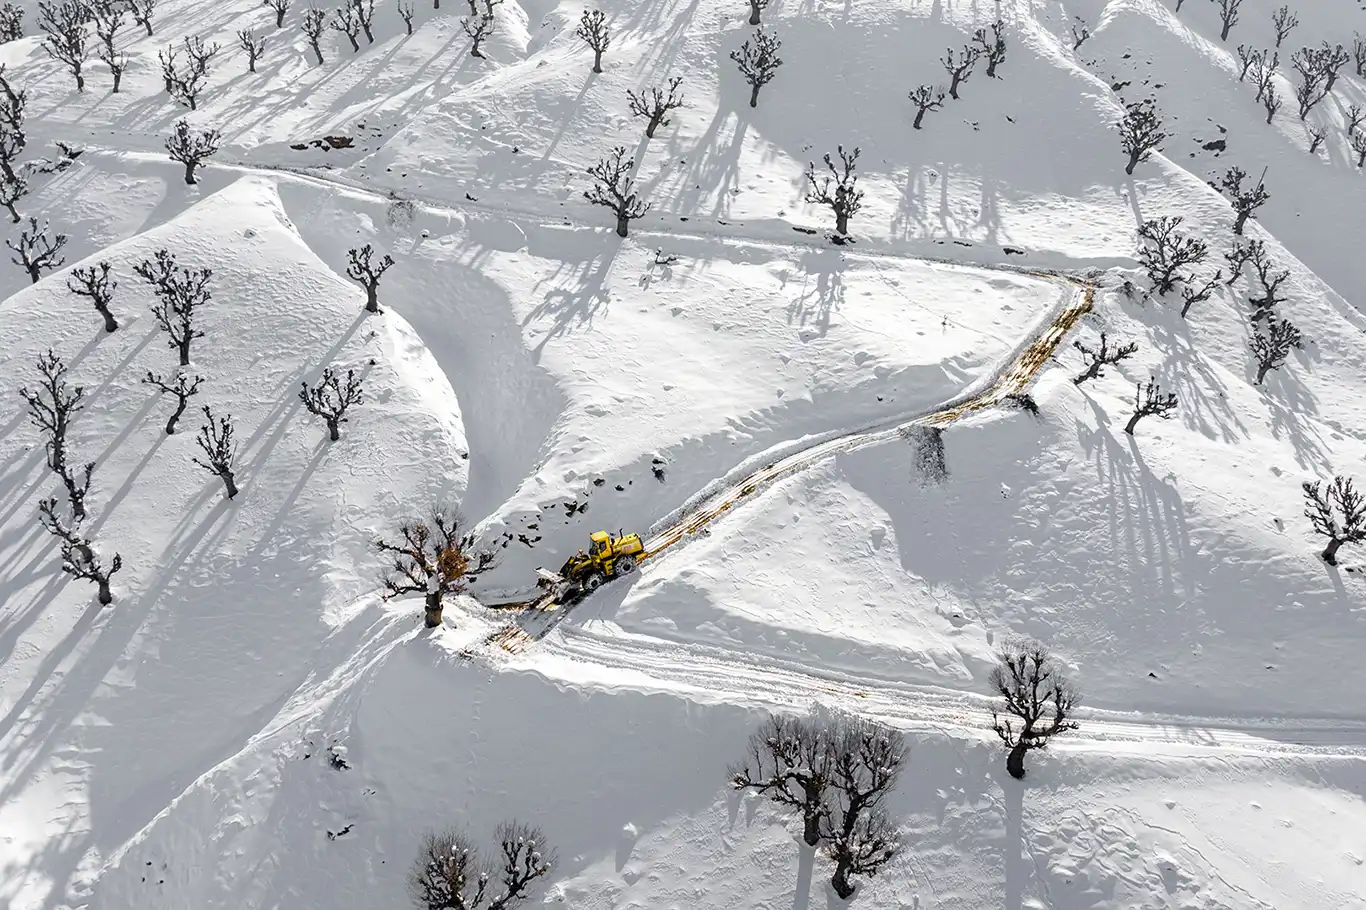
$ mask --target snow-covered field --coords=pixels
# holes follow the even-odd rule
[[[1274,44],[1271,0],[1246,0],[1226,42],[1211,0],[980,4],[775,0],[762,13],[785,62],[753,108],[729,53],[754,32],[739,0],[614,0],[602,6],[614,35],[600,75],[573,31],[585,6],[508,0],[480,59],[469,56],[461,2],[416,9],[409,37],[393,0],[376,0],[373,44],[327,30],[318,66],[291,7],[279,32],[270,8],[246,1],[159,0],[153,38],[126,26],[123,90],[93,58],[82,94],[34,36],[0,45],[5,79],[28,92],[26,161],[58,157],[57,140],[85,151],[55,174],[34,170],[17,209],[68,235],[64,265],[33,285],[18,265],[0,272],[0,905],[21,909],[405,907],[405,877],[424,832],[454,824],[485,840],[509,817],[538,824],[560,857],[529,902],[586,909],[769,910],[843,906],[788,815],[727,787],[726,771],[767,711],[851,710],[906,731],[911,755],[888,805],[901,852],[851,899],[864,908],[1366,908],[1365,550],[1347,544],[1329,567],[1302,511],[1301,481],[1366,474],[1365,183],[1345,127],[1366,86],[1349,61],[1331,95],[1299,119],[1291,52],[1366,31],[1359,7],[1307,2],[1281,52],[1281,110],[1270,126],[1233,49]],[[1279,311],[1304,333],[1304,346],[1257,385],[1245,278],[1180,315],[1180,298],[1142,300],[1136,228],[1167,214],[1210,245],[1209,274],[1233,244],[1231,206],[1210,183],[1232,164],[1265,177],[1272,196],[1246,230],[1289,275]],[[84,529],[105,559],[122,556],[110,607],[66,575],[37,505],[63,493],[21,396],[50,348],[86,393],[69,435],[72,463],[95,462]],[[987,698],[995,648],[1016,633],[1046,642],[1086,693],[1080,729],[1032,756],[1024,782],[1007,777]],[[498,562],[426,632],[419,599],[382,600],[375,538],[437,505],[454,507]],[[537,567],[555,568],[596,529],[668,533],[701,504],[715,519],[574,608],[533,615],[483,606],[530,595]],[[161,249],[212,274],[188,370],[204,380],[174,436],[162,432],[174,402],[141,381],[177,369],[135,267]],[[937,57],[998,14],[1009,46],[996,80],[976,73],[916,130],[908,89],[945,80]],[[844,246],[829,242],[830,212],[803,201],[806,163],[857,145],[864,202]],[[609,213],[584,201],[588,166],[624,145],[652,208],[618,239]],[[223,44],[192,114],[163,93],[157,51],[190,35]],[[328,367],[361,375],[365,395],[334,443],[297,395]],[[1173,135],[1128,177],[1115,126],[1125,103],[1154,95]],[[204,403],[236,424],[238,497],[193,462]],[[178,118],[222,131],[224,146],[189,187],[162,142]],[[927,484],[895,427],[940,414],[948,478]],[[647,142],[626,96],[681,75],[686,104]],[[73,268],[110,264],[118,332],[66,288]],[[345,270],[349,248],[393,255],[375,315]],[[1136,383],[1155,376],[1180,407],[1125,434]],[[1139,349],[1099,379],[1072,384],[1102,332]],[[1041,412],[968,406],[1006,379],[1027,381]],[[255,75],[236,41],[242,28],[267,38]],[[765,465],[789,465],[773,483],[746,485]],[[1025,362],[1042,338],[1062,341],[1042,363]]]

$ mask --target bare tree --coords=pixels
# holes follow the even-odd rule
[[[1181,271],[1185,267],[1201,264],[1207,256],[1207,245],[1201,240],[1183,235],[1178,230],[1183,221],[1182,216],[1164,216],[1159,218],[1146,221],[1139,229],[1138,234],[1141,244],[1138,259],[1147,272],[1155,292],[1161,295],[1170,292],[1178,284],[1188,279]]]
[[[135,272],[152,285],[156,298],[152,311],[158,326],[167,333],[169,346],[178,351],[180,367],[190,365],[191,342],[196,338],[204,337],[204,333],[195,326],[198,310],[210,302],[211,295],[208,285],[213,270],[206,268],[193,270],[187,267],[178,268],[175,257],[164,248],[156,252],[154,259],[144,260],[135,267]]]
[[[1325,490],[1320,481],[1306,482],[1302,484],[1306,502],[1305,515],[1309,520],[1315,533],[1328,538],[1329,543],[1320,556],[1328,565],[1337,566],[1336,552],[1344,544],[1366,541],[1366,497],[1354,487],[1354,479],[1338,474]]]
[[[757,100],[761,88],[772,80],[783,61],[778,55],[781,45],[780,39],[775,35],[760,29],[754,33],[752,45],[750,39],[746,40],[740,48],[731,52],[730,57],[735,62],[751,88],[750,104],[751,108],[757,107]]]
[[[1353,55],[1355,72],[1360,77],[1366,77],[1366,39],[1363,39],[1359,34],[1355,34],[1353,44]]]
[[[752,789],[780,805],[791,807],[800,814],[803,824],[803,840],[810,846],[818,846],[822,835],[821,827],[830,810],[825,798],[830,782],[830,767],[834,757],[832,731],[825,726],[810,720],[773,715],[750,738],[749,755],[745,761],[731,766],[728,771],[729,782],[735,789]]]
[[[1264,186],[1264,173],[1255,186],[1244,187],[1243,182],[1248,176],[1240,167],[1230,167],[1221,178],[1219,186],[1220,191],[1229,198],[1236,215],[1233,230],[1234,235],[1242,235],[1246,221],[1254,215],[1255,211],[1268,201],[1269,193]]]
[[[927,111],[936,111],[942,108],[946,93],[942,87],[933,87],[927,84],[919,86],[911,91],[908,96],[910,101],[916,106],[917,112],[913,124],[914,129],[921,129],[923,117]]]
[[[1289,9],[1288,5],[1283,5],[1273,12],[1272,20],[1276,35],[1275,47],[1279,48],[1290,33],[1299,23],[1297,16]]]
[[[1245,45],[1238,45],[1237,52],[1240,62],[1240,68],[1239,83],[1243,82],[1251,68],[1260,61],[1264,60],[1268,51],[1254,49]]]
[[[461,532],[462,520],[458,514],[438,508],[427,519],[406,522],[399,527],[400,539],[394,543],[379,537],[374,544],[376,550],[392,558],[390,569],[382,579],[386,592],[386,599],[410,593],[424,594],[425,626],[432,629],[441,625],[445,596],[463,593],[478,574],[494,565],[494,554],[489,551],[475,551],[473,536]]]
[[[1366,133],[1360,132],[1355,132],[1351,134],[1350,141],[1351,147],[1356,156],[1356,167],[1361,168],[1366,162]]]
[[[104,607],[112,603],[111,577],[122,568],[121,555],[116,553],[107,568],[90,540],[79,533],[74,527],[63,522],[57,515],[57,499],[50,498],[39,503],[40,521],[44,528],[59,539],[61,548],[62,570],[74,578],[96,582],[98,589],[97,600]]]
[[[153,20],[156,10],[157,0],[125,0],[135,23],[144,27],[147,37],[153,36]]]
[[[1322,127],[1310,127],[1308,130],[1308,135],[1310,142],[1308,152],[1312,155],[1316,155],[1318,150],[1322,145],[1326,138],[1326,129]]]
[[[217,129],[210,129],[194,131],[185,119],[176,122],[165,142],[170,159],[183,164],[185,168],[185,181],[187,185],[196,185],[195,171],[208,158],[218,151],[221,136]]]
[[[346,36],[350,42],[354,52],[358,52],[360,48],[357,38],[360,33],[360,26],[353,0],[344,0],[343,5],[334,10],[330,27]]]
[[[1156,109],[1155,99],[1150,98],[1126,104],[1125,113],[1118,125],[1122,149],[1129,157],[1125,172],[1131,176],[1138,163],[1147,161],[1155,150],[1160,151],[1160,146],[1171,135],[1164,131],[1160,112]]]
[[[1250,71],[1253,81],[1259,88],[1255,99],[1260,102],[1264,102],[1266,93],[1274,90],[1274,77],[1279,64],[1279,52],[1273,51],[1268,59],[1267,52],[1262,51],[1252,61]]]
[[[16,208],[18,201],[28,193],[28,186],[25,180],[16,174],[12,175],[0,175],[0,203],[10,214],[13,223],[19,223],[23,220]]]
[[[208,472],[215,475],[224,483],[226,495],[229,500],[233,499],[239,491],[235,479],[234,464],[237,448],[233,438],[234,429],[230,413],[216,419],[209,405],[203,405],[202,410],[208,423],[201,426],[196,441],[204,457],[193,457],[193,462]]]
[[[1258,371],[1255,382],[1260,386],[1268,372],[1284,365],[1292,350],[1300,349],[1303,340],[1300,332],[1293,324],[1286,320],[1272,318],[1268,320],[1265,328],[1256,325],[1250,340],[1250,347],[1258,365]]]
[[[647,120],[646,137],[653,138],[658,127],[669,125],[668,113],[683,106],[684,96],[678,92],[683,77],[674,77],[669,80],[667,90],[655,87],[637,94],[628,88],[629,110],[633,115]]]
[[[1321,61],[1313,49],[1305,48],[1291,56],[1292,64],[1300,76],[1300,82],[1295,89],[1295,96],[1298,103],[1299,119],[1305,120],[1309,111],[1328,94],[1325,85],[1327,73],[1321,66]]]
[[[1332,92],[1340,72],[1345,65],[1352,60],[1352,55],[1340,44],[1330,46],[1325,40],[1318,50],[1321,67],[1325,73],[1326,77],[1324,89],[1325,94]]]
[[[603,55],[610,45],[610,36],[605,15],[601,10],[588,11],[584,10],[579,25],[575,32],[575,36],[582,40],[593,50],[595,55],[593,69],[593,73],[602,73],[601,64]]]
[[[1072,380],[1078,386],[1089,380],[1104,377],[1104,366],[1116,365],[1133,355],[1138,349],[1137,343],[1132,342],[1109,347],[1107,333],[1102,332],[1100,336],[1100,345],[1098,349],[1089,348],[1079,340],[1074,340],[1073,345],[1083,356],[1088,366]]]
[[[640,218],[649,211],[651,204],[638,197],[632,172],[635,166],[634,158],[626,158],[626,148],[617,146],[610,155],[586,171],[594,182],[592,188],[584,193],[585,199],[595,205],[603,206],[612,210],[617,220],[616,232],[621,237],[627,237],[629,221]]]
[[[1210,278],[1201,286],[1197,289],[1192,285],[1184,285],[1181,289],[1183,304],[1180,314],[1184,319],[1195,304],[1207,302],[1224,276],[1221,270],[1216,269]]]
[[[983,28],[976,29],[973,35],[973,41],[982,57],[987,60],[987,68],[986,75],[990,78],[996,78],[996,67],[1005,61],[1007,48],[1004,38],[1005,25],[1002,19],[998,18],[990,24],[991,38],[987,37],[987,29]]]
[[[1349,135],[1356,132],[1366,117],[1366,115],[1360,105],[1354,103],[1349,106],[1347,114],[1347,124],[1344,131]]]
[[[28,407],[30,420],[45,436],[46,465],[63,481],[75,521],[80,522],[87,516],[84,501],[90,485],[94,462],[85,464],[80,477],[73,473],[68,462],[68,438],[72,417],[83,409],[84,387],[79,385],[71,386],[67,381],[68,366],[50,349],[38,357],[37,366],[41,379],[39,387],[32,391],[24,386],[19,390]]]
[[[415,11],[411,3],[406,0],[398,0],[396,8],[405,25],[406,34],[410,36],[414,33],[412,23]]]
[[[257,36],[250,30],[239,30],[237,34],[239,45],[246,53],[248,57],[248,68],[251,73],[256,73],[256,64],[264,52],[265,36]]]
[[[119,93],[122,77],[128,65],[128,56],[119,51],[117,45],[118,32],[124,27],[126,9],[120,0],[101,0],[90,5],[90,10],[95,22],[95,28],[100,44],[96,52],[97,57],[110,68],[113,81],[112,92]]]
[[[284,21],[290,5],[290,0],[263,0],[264,5],[268,6],[275,14],[276,25],[277,29],[284,27]]]
[[[166,435],[173,435],[177,424],[186,409],[189,399],[197,393],[203,381],[202,377],[196,375],[191,379],[183,369],[169,379],[160,374],[148,371],[141,381],[158,389],[162,394],[173,394],[176,398],[176,408],[167,421],[165,429]]]
[[[836,865],[830,882],[837,894],[846,899],[856,891],[850,876],[873,876],[896,855],[898,847],[894,829],[883,807],[884,799],[895,787],[906,752],[903,735],[899,732],[867,720],[851,718],[840,723],[833,738],[830,772],[830,811],[822,818],[822,833],[827,842],[827,853]]]
[[[1282,106],[1282,101],[1275,87],[1269,82],[1267,82],[1262,97],[1263,106],[1267,113],[1266,124],[1271,124],[1275,115]]]
[[[1062,667],[1040,642],[1017,639],[1006,644],[997,654],[998,664],[991,672],[989,681],[992,688],[1003,700],[1000,710],[993,711],[994,730],[1008,749],[1007,770],[1014,779],[1023,779],[1025,775],[1025,757],[1029,751],[1045,748],[1053,737],[1077,729],[1079,725],[1072,717],[1081,700],[1080,693],[1068,679]]]
[[[3,76],[4,66],[0,64],[0,172],[8,181],[19,184],[23,189],[12,192],[15,201],[27,192],[27,187],[17,169],[18,159],[28,143],[24,124],[28,91],[22,88],[15,90]],[[11,206],[11,216],[16,215]]]
[[[1229,264],[1230,274],[1226,284],[1231,287],[1241,275],[1243,266],[1250,262],[1262,260],[1265,256],[1264,243],[1260,240],[1252,240],[1248,241],[1238,240],[1230,251],[1224,254],[1224,258]]]
[[[857,178],[856,170],[860,149],[856,147],[850,153],[846,153],[842,145],[836,148],[841,164],[839,168],[835,166],[830,155],[826,154],[822,159],[832,176],[817,178],[814,162],[810,162],[806,174],[809,189],[804,198],[807,203],[829,206],[836,217],[836,235],[848,236],[848,220],[860,210],[864,193],[856,188]]]
[[[23,10],[9,1],[0,6],[0,43],[7,43],[24,38],[22,24]]]
[[[1081,16],[1074,16],[1075,21],[1072,27],[1073,47],[1075,52],[1091,35],[1088,26]]]
[[[374,16],[374,0],[351,0],[354,4],[358,23],[367,39],[367,44],[373,44],[375,40],[372,29]],[[490,9],[490,19],[492,14]]]
[[[471,56],[482,59],[483,55],[481,48],[483,41],[492,35],[495,23],[494,10],[494,4],[486,0],[486,10],[474,20],[467,18],[461,20],[462,30],[472,41],[470,52]]]
[[[761,24],[761,11],[768,7],[770,0],[748,0],[750,8],[750,17],[748,21],[750,25],[757,26]]]
[[[315,8],[311,8],[305,12],[300,28],[306,36],[308,42],[314,53],[319,65],[323,65],[324,60],[320,45],[321,36],[326,24],[326,12]]]
[[[111,267],[108,262],[101,261],[95,266],[73,268],[67,279],[68,288],[73,294],[90,299],[95,309],[103,318],[106,332],[111,333],[117,330],[118,324],[109,307],[118,284],[110,278]]]
[[[323,372],[319,383],[311,389],[306,381],[302,383],[302,387],[299,397],[310,413],[324,418],[329,432],[330,440],[334,442],[340,440],[340,424],[349,422],[345,415],[351,406],[361,404],[363,399],[361,379],[355,375],[354,370],[348,370],[344,382],[331,367],[326,367]]]
[[[7,237],[5,242],[15,255],[11,257],[11,261],[25,269],[34,285],[41,279],[43,271],[61,268],[65,263],[65,259],[61,252],[68,240],[68,236],[59,232],[49,238],[47,222],[40,224],[35,217],[30,217],[28,227],[22,230],[17,242]]]
[[[1142,417],[1155,414],[1167,420],[1178,405],[1177,397],[1174,393],[1164,392],[1156,380],[1151,379],[1146,383],[1136,383],[1135,410],[1125,428],[1126,434],[1133,435],[1137,424]]]
[[[157,54],[161,65],[163,82],[167,92],[180,103],[197,111],[197,100],[206,85],[209,72],[209,61],[220,49],[218,43],[206,44],[197,36],[188,36],[183,39],[182,47],[186,55],[186,68],[182,71],[177,65],[177,48],[171,44]]]
[[[960,55],[956,57],[952,48],[947,49],[945,57],[941,58],[941,63],[950,77],[949,94],[952,99],[959,100],[958,90],[960,85],[968,80],[974,67],[981,54],[979,49],[971,45],[965,45]]]
[[[87,6],[79,0],[62,0],[55,2],[39,1],[39,28],[45,33],[42,45],[46,53],[53,59],[67,66],[75,80],[78,91],[84,91],[83,66],[90,58],[90,49],[85,28],[88,19]]]
[[[1231,28],[1239,21],[1239,10],[1244,0],[1214,0],[1219,8],[1222,25],[1220,36],[1222,41],[1226,41]]]
[[[501,855],[497,862],[482,862],[474,843],[462,832],[451,830],[426,835],[408,878],[409,893],[418,910],[507,910],[524,900],[532,882],[548,874],[553,866],[553,853],[544,847],[544,837],[540,830],[517,822],[508,822],[499,826],[496,834]]]
[[[363,285],[367,293],[366,311],[373,313],[380,312],[377,294],[379,282],[383,275],[394,263],[392,257],[386,254],[376,262],[374,258],[374,250],[372,244],[366,244],[359,249],[353,248],[348,251],[348,263],[346,271],[347,276]]]

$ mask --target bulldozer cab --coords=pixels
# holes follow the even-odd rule
[[[601,558],[610,555],[611,549],[611,544],[610,535],[605,531],[597,531],[590,534],[590,555],[595,558]]]

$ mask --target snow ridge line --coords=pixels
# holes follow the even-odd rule
[[[1066,284],[1071,290],[988,376],[977,379],[960,394],[929,411],[869,428],[848,430],[793,442],[790,453],[755,470],[741,466],[726,477],[747,471],[737,479],[714,482],[653,527],[645,544],[645,563],[697,533],[754,493],[836,454],[850,452],[892,440],[911,426],[944,427],[976,412],[997,406],[1009,396],[1024,392],[1077,321],[1093,308],[1095,285],[1077,278],[1039,275]],[[486,643],[516,654],[545,637],[568,613],[572,606],[561,610],[550,592],[527,602],[500,606],[525,608],[520,616],[486,638]],[[772,449],[757,460],[772,459]]]

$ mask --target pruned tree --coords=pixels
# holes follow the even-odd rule
[[[1181,289],[1183,304],[1180,314],[1183,318],[1187,317],[1189,311],[1195,304],[1207,302],[1224,276],[1221,270],[1216,270],[1205,283],[1198,288],[1192,285],[1184,285]]]
[[[324,419],[329,432],[330,440],[334,442],[340,440],[340,424],[349,422],[346,414],[351,406],[361,404],[363,400],[362,381],[353,370],[347,370],[345,381],[330,367],[326,367],[318,384],[310,388],[307,382],[303,382],[299,397],[309,412]]]
[[[1239,83],[1245,81],[1247,74],[1254,65],[1265,58],[1267,51],[1254,49],[1246,45],[1238,45],[1237,52],[1240,62],[1240,68]]]
[[[1292,351],[1301,348],[1303,338],[1299,330],[1287,320],[1273,318],[1268,320],[1265,327],[1255,326],[1249,344],[1258,366],[1258,370],[1255,383],[1260,386],[1268,372],[1283,366]]]
[[[19,156],[26,147],[27,139],[25,121],[27,89],[14,89],[4,77],[4,66],[0,63],[0,175],[11,181],[23,182],[17,168]],[[15,195],[16,200],[27,191],[26,187]]]
[[[1299,23],[1297,15],[1291,11],[1288,5],[1284,5],[1273,11],[1272,18],[1273,26],[1275,30],[1275,47],[1279,48],[1290,33]]]
[[[135,267],[134,272],[152,285],[156,299],[151,308],[157,324],[168,336],[167,345],[178,351],[180,367],[189,366],[192,341],[205,335],[197,326],[197,315],[201,307],[209,303],[212,296],[208,286],[213,271],[208,268],[192,269],[178,266],[174,256],[164,247],[155,253],[154,259],[144,260]]]
[[[857,146],[848,154],[840,144],[836,150],[841,163],[837,169],[829,153],[822,158],[831,176],[817,177],[814,162],[809,162],[806,177],[809,187],[804,199],[807,203],[825,205],[831,209],[836,218],[836,234],[842,237],[848,235],[848,220],[861,209],[863,192],[857,189],[857,160],[861,151]]]
[[[1146,221],[1138,230],[1138,236],[1141,242],[1138,259],[1146,271],[1156,293],[1162,295],[1172,291],[1177,284],[1187,280],[1181,269],[1200,264],[1206,258],[1208,250],[1204,241],[1183,235],[1178,229],[1183,222],[1183,216],[1164,216]]]
[[[1354,103],[1349,106],[1347,114],[1347,124],[1344,130],[1349,136],[1356,132],[1366,118],[1366,114],[1359,104]]]
[[[1326,139],[1326,129],[1322,127],[1310,127],[1307,132],[1310,141],[1308,151],[1311,155],[1315,155]]]
[[[626,149],[618,145],[610,154],[588,169],[587,174],[594,180],[592,188],[584,193],[584,198],[592,204],[607,207],[615,214],[617,220],[616,233],[623,238],[628,235],[629,222],[641,217],[649,211],[651,204],[638,197],[632,172],[635,166],[634,158],[626,158]]]
[[[332,19],[330,23],[330,28],[345,35],[353,48],[353,52],[359,52],[360,46],[357,39],[360,33],[360,25],[353,0],[344,0],[343,5],[333,10]]]
[[[22,386],[18,392],[27,404],[31,423],[43,433],[47,466],[63,481],[75,522],[83,521],[87,515],[84,503],[91,481],[94,463],[85,463],[80,477],[73,472],[68,461],[68,439],[72,417],[84,407],[84,387],[67,383],[68,369],[64,362],[50,349],[36,360],[41,380],[35,391]]]
[[[901,732],[861,718],[849,718],[838,724],[833,739],[833,756],[830,768],[830,811],[822,820],[827,853],[835,865],[830,883],[838,896],[847,900],[856,889],[851,876],[873,877],[896,856],[898,846],[895,830],[883,806],[886,797],[895,787],[907,751]]]
[[[1088,26],[1081,16],[1074,16],[1074,23],[1071,28],[1073,40],[1073,48],[1075,52],[1091,35]]]
[[[1258,88],[1256,100],[1263,103],[1267,92],[1274,90],[1274,77],[1279,64],[1279,51],[1273,51],[1268,59],[1267,51],[1261,51],[1252,62],[1250,70],[1254,83]]]
[[[628,88],[629,109],[632,115],[647,120],[646,137],[653,138],[658,127],[669,125],[668,112],[683,107],[684,97],[678,90],[683,80],[682,76],[669,79],[667,89],[653,87],[638,94]]]
[[[1242,235],[1246,221],[1254,215],[1255,211],[1268,201],[1269,193],[1264,186],[1264,173],[1255,186],[1244,187],[1243,182],[1249,177],[1240,167],[1231,167],[1222,176],[1219,186],[1221,193],[1228,197],[1235,211],[1235,220],[1232,231],[1236,235]]]
[[[284,21],[288,10],[290,6],[290,0],[263,0],[264,5],[268,6],[274,13],[277,29],[284,27]]]
[[[946,92],[942,87],[935,87],[923,84],[910,91],[908,98],[916,107],[917,111],[913,123],[914,129],[921,129],[923,118],[926,112],[940,110],[944,103]]]
[[[141,381],[156,388],[163,394],[173,394],[176,398],[176,407],[166,423],[165,430],[166,435],[173,435],[177,424],[187,407],[189,399],[197,393],[204,379],[196,374],[192,379],[183,369],[170,378],[148,371]]]
[[[1086,363],[1086,368],[1073,379],[1073,383],[1079,386],[1088,380],[1102,378],[1105,366],[1117,365],[1137,352],[1138,346],[1136,342],[1124,343],[1111,347],[1108,343],[1107,333],[1101,331],[1099,348],[1088,347],[1079,339],[1073,341],[1073,345],[1082,355]]]
[[[67,280],[68,289],[75,295],[89,299],[97,312],[103,319],[106,332],[111,333],[117,330],[118,322],[109,308],[114,292],[117,288],[117,282],[111,279],[111,267],[108,262],[102,261],[94,266],[72,268]]]
[[[1129,157],[1125,172],[1131,176],[1136,165],[1149,159],[1153,151],[1160,151],[1160,146],[1171,135],[1163,130],[1163,122],[1153,97],[1125,104],[1125,113],[1118,125],[1122,149]]]
[[[412,593],[424,594],[425,626],[434,629],[442,624],[445,596],[463,593],[478,574],[494,566],[494,553],[486,550],[475,550],[474,537],[461,531],[462,518],[456,513],[437,508],[426,519],[409,521],[399,525],[399,540],[375,539],[375,550],[392,558],[389,570],[382,578],[386,599]]]
[[[63,522],[57,514],[57,499],[50,498],[39,503],[40,522],[47,531],[59,539],[63,572],[75,578],[95,582],[98,587],[97,600],[104,607],[112,603],[111,577],[122,569],[121,555],[115,553],[110,563],[106,566],[90,540],[79,533],[74,526]]]
[[[165,142],[170,159],[185,165],[185,181],[187,185],[195,185],[197,181],[195,175],[196,170],[206,160],[218,151],[221,135],[217,129],[193,130],[185,119],[176,122]]]
[[[741,790],[753,790],[780,805],[792,808],[802,819],[804,843],[813,847],[818,845],[822,836],[822,823],[831,812],[826,797],[834,754],[833,730],[813,720],[772,715],[750,736],[748,756],[745,761],[733,765],[727,770],[731,787]]]
[[[992,712],[995,732],[1008,750],[1006,768],[1014,779],[1025,778],[1025,757],[1029,751],[1045,748],[1054,736],[1078,729],[1078,724],[1072,717],[1081,700],[1079,691],[1066,676],[1064,669],[1042,643],[1024,639],[1007,642],[996,655],[998,663],[989,676],[990,687],[1003,699],[1000,707]]]
[[[1007,48],[1004,37],[1005,27],[1003,20],[998,18],[989,26],[991,33],[989,38],[985,28],[975,29],[973,36],[973,41],[980,53],[987,61],[987,68],[986,75],[990,78],[996,78],[996,67],[1005,61]]]
[[[197,101],[207,83],[210,59],[221,49],[217,43],[207,44],[197,36],[186,36],[181,43],[186,57],[186,66],[182,71],[177,64],[178,49],[171,44],[158,53],[165,89],[175,100],[193,110],[197,110]]]
[[[949,94],[952,99],[959,100],[958,90],[961,84],[968,80],[977,61],[981,55],[981,51],[973,45],[965,45],[960,55],[956,56],[952,48],[947,49],[945,57],[941,58],[941,63],[950,77]]]
[[[13,223],[19,223],[23,220],[16,207],[20,199],[28,193],[28,186],[26,181],[17,174],[0,174],[0,203],[9,213]]]
[[[39,27],[44,33],[42,45],[49,57],[65,65],[73,75],[78,91],[83,92],[85,86],[83,68],[91,53],[85,26],[89,18],[88,7],[80,0],[39,0]]]
[[[1352,478],[1338,474],[1325,489],[1320,481],[1306,482],[1302,484],[1306,502],[1305,515],[1309,520],[1315,533],[1328,538],[1329,542],[1320,557],[1330,566],[1338,565],[1336,553],[1343,544],[1366,541],[1366,496],[1356,489]]]
[[[315,8],[306,10],[300,26],[320,66],[324,64],[324,59],[320,45],[321,37],[326,26],[326,12]]]
[[[24,38],[22,24],[23,10],[9,1],[0,6],[0,43],[7,43]]]
[[[472,840],[463,832],[452,830],[426,834],[408,878],[409,895],[419,910],[508,910],[524,900],[532,883],[550,873],[554,862],[553,851],[547,850],[541,830],[516,822],[499,825],[495,836],[499,842],[499,858],[492,862],[482,861]]]
[[[585,10],[574,34],[592,49],[595,53],[593,68],[593,73],[602,73],[601,64],[603,55],[610,45],[610,35],[605,15],[601,10]]]
[[[239,45],[248,56],[248,70],[252,73],[256,73],[256,64],[263,54],[266,37],[256,35],[248,28],[237,32]]]
[[[1364,39],[1358,34],[1354,34],[1353,47],[1353,55],[1355,72],[1360,77],[1366,77],[1366,39]]]
[[[153,21],[156,10],[157,0],[125,0],[135,23],[144,27],[147,37],[153,36]]]
[[[1291,273],[1289,269],[1276,270],[1274,262],[1266,252],[1264,245],[1258,245],[1253,250],[1249,261],[1262,289],[1261,296],[1250,296],[1249,301],[1253,309],[1249,319],[1254,323],[1274,319],[1277,306],[1286,299],[1279,296],[1279,287],[1290,278]]]
[[[1239,21],[1239,11],[1243,0],[1215,0],[1218,7],[1222,26],[1220,35],[1221,41],[1226,41],[1231,28]]]
[[[367,44],[373,44],[375,40],[373,33],[374,5],[374,0],[352,0],[355,7],[357,21],[367,40]],[[491,3],[488,16],[492,17]]]
[[[1151,377],[1147,383],[1136,383],[1135,409],[1125,428],[1125,433],[1132,435],[1140,419],[1153,414],[1168,420],[1178,405],[1177,396],[1173,393],[1163,391],[1160,385]]]
[[[1327,73],[1322,66],[1322,60],[1314,49],[1305,48],[1294,54],[1291,59],[1292,65],[1301,78],[1295,89],[1295,96],[1298,103],[1299,119],[1305,120],[1309,111],[1327,95],[1326,85]]]
[[[380,279],[387,270],[394,265],[394,260],[387,254],[375,261],[373,245],[366,243],[363,247],[348,249],[348,263],[346,271],[347,276],[361,284],[366,290],[367,300],[365,308],[367,312],[376,313],[380,312],[377,294]]]
[[[10,260],[25,270],[34,284],[40,280],[43,272],[61,268],[65,263],[65,258],[61,253],[68,240],[68,236],[59,232],[49,237],[47,222],[39,223],[35,217],[28,217],[28,227],[22,230],[17,240],[6,238],[5,243],[14,254]]]
[[[470,50],[470,56],[483,59],[481,47],[483,41],[492,34],[495,18],[491,15],[480,15],[476,19],[462,18],[461,23],[462,29],[472,42]]]
[[[748,21],[750,25],[757,26],[761,24],[761,11],[768,7],[770,0],[748,0],[750,8],[750,17]]]
[[[227,498],[232,500],[239,491],[235,479],[235,461],[237,449],[233,436],[234,429],[231,414],[216,418],[208,404],[201,409],[208,422],[200,427],[196,442],[204,457],[192,457],[194,463],[223,481]]]
[[[1325,94],[1331,93],[1343,67],[1352,60],[1352,56],[1341,44],[1331,45],[1324,41],[1318,51],[1320,65],[1326,75],[1324,89]]]
[[[1356,156],[1356,167],[1361,168],[1366,162],[1366,133],[1360,132],[1355,132],[1351,134],[1350,140],[1351,148]]]
[[[120,52],[117,46],[118,34],[125,24],[124,17],[127,11],[121,0],[99,0],[90,5],[90,11],[95,23],[95,31],[100,43],[96,53],[97,57],[110,68],[113,83],[111,92],[119,93],[122,77],[128,65],[128,56]]]
[[[752,39],[747,39],[740,48],[731,52],[730,57],[737,65],[741,73],[751,87],[750,108],[757,107],[757,100],[761,88],[772,80],[783,61],[778,55],[782,41],[774,34],[766,32],[761,28],[756,31]]]
[[[396,7],[398,13],[404,22],[406,34],[410,36],[414,33],[412,24],[415,11],[411,3],[406,0],[398,0]]]
[[[1274,85],[1268,81],[1265,85],[1264,92],[1262,95],[1262,102],[1267,114],[1266,124],[1271,124],[1275,115],[1282,106],[1282,101]]]

